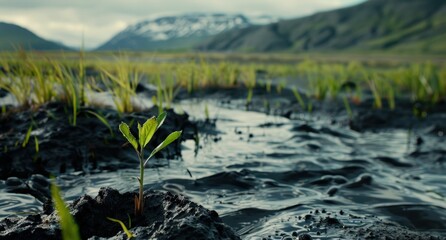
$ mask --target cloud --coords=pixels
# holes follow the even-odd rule
[[[227,0],[223,1],[195,0],[163,0],[162,2],[153,0],[101,0],[89,1],[85,0],[71,1],[49,0],[30,1],[24,0],[0,0],[0,21],[14,23],[27,28],[42,37],[63,43],[69,46],[80,46],[84,34],[86,47],[93,48],[101,44],[129,25],[148,18],[153,15],[166,14],[172,14],[194,12],[252,13],[261,13],[284,18],[289,18],[303,16],[319,11],[337,8],[357,3],[365,0],[314,0],[310,1],[290,0]]]

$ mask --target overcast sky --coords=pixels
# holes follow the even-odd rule
[[[82,33],[84,33],[85,44],[87,48],[93,48],[103,43],[130,24],[149,18],[154,15],[160,15],[196,12],[265,14],[281,18],[292,18],[311,14],[317,12],[356,4],[365,0],[240,0],[165,0],[159,1],[149,0],[23,0],[0,0],[0,21],[17,24],[29,29],[41,37],[55,41],[61,42],[68,46],[77,47],[81,44]]]

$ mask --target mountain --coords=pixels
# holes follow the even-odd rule
[[[298,52],[313,51],[380,51],[438,53],[439,52],[446,53],[446,1],[442,0],[369,0],[358,5],[337,10],[318,13],[306,17],[281,21],[263,26],[253,26],[241,29],[232,30],[216,36],[199,45],[196,49],[207,51],[246,51],[251,52],[286,51]]]
[[[238,14],[187,14],[175,16],[167,16],[146,20],[130,26],[96,49],[99,50],[151,50],[174,49],[187,49],[212,36],[233,29],[241,29],[253,25],[270,23],[277,20],[267,16],[255,16],[249,17]]]
[[[37,50],[66,50],[70,49],[61,44],[43,39],[30,31],[17,25],[8,23],[0,22],[0,51],[12,51],[18,48]]]

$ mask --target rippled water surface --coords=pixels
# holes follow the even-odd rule
[[[194,120],[203,120],[205,105],[209,106],[210,118],[216,118],[215,128],[207,127],[200,132],[199,144],[191,140],[183,143],[182,159],[169,161],[161,159],[152,162],[145,175],[146,188],[170,190],[185,195],[208,208],[216,210],[227,224],[231,225],[243,238],[248,239],[284,232],[320,232],[320,237],[325,238],[336,236],[335,232],[325,229],[308,229],[299,217],[316,209],[334,214],[346,225],[359,226],[381,219],[397,223],[419,231],[444,231],[446,227],[446,189],[445,158],[446,146],[444,137],[424,134],[424,144],[416,144],[416,138],[424,130],[387,130],[359,133],[342,126],[331,123],[329,118],[306,116],[302,119],[296,120],[254,112],[232,109],[214,102],[202,102],[190,100],[177,105],[175,110],[188,112]],[[139,174],[136,162],[134,169],[123,169],[115,172],[63,175],[58,180],[67,199],[72,200],[83,194],[95,195],[100,187],[111,186],[123,191],[133,190],[138,186],[135,177]],[[18,204],[15,209],[24,212],[36,211],[40,205],[32,196],[15,194],[1,194],[0,215],[12,214],[10,207]],[[361,216],[355,221],[353,216]]]

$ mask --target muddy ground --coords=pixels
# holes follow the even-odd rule
[[[192,171],[190,180],[172,178],[164,180],[162,184],[150,183],[145,187],[160,191],[148,193],[147,198],[163,201],[168,198],[184,207],[182,197],[166,193],[183,194],[188,198],[198,199],[210,189],[220,194],[220,201],[206,204],[218,208],[230,193],[243,195],[247,192],[273,188],[278,197],[265,196],[266,203],[257,208],[241,207],[236,211],[219,214],[187,201],[184,218],[188,220],[187,213],[195,217],[185,222],[176,218],[163,224],[148,218],[135,223],[135,227],[130,229],[142,237],[159,237],[163,239],[174,239],[188,229],[176,229],[176,220],[199,229],[196,236],[206,236],[205,230],[216,239],[237,239],[235,234],[224,222],[235,229],[242,238],[257,239],[327,239],[335,237],[346,239],[444,239],[446,210],[439,204],[430,206],[431,201],[423,202],[419,210],[406,210],[419,205],[408,198],[392,207],[382,206],[373,209],[371,214],[357,213],[362,204],[385,202],[390,199],[375,197],[381,191],[399,191],[390,187],[395,184],[400,188],[407,187],[391,180],[392,173],[400,176],[415,169],[413,174],[403,177],[408,181],[413,181],[416,186],[429,171],[441,171],[446,161],[446,150],[443,145],[446,128],[446,105],[443,100],[437,104],[413,103],[404,97],[397,100],[395,111],[388,108],[374,109],[372,96],[366,94],[359,104],[351,104],[353,116],[348,115],[342,100],[330,99],[322,101],[304,98],[305,103],[312,103],[311,111],[300,106],[291,90],[285,88],[281,92],[267,91],[260,84],[254,91],[252,103],[246,104],[246,88],[212,88],[192,93],[180,92],[175,101],[179,102],[195,99],[199,101],[210,101],[220,109],[234,109],[240,111],[264,113],[268,116],[281,116],[287,118],[278,123],[269,121],[257,126],[262,129],[281,130],[285,126],[292,125],[287,131],[296,141],[285,151],[287,144],[280,145],[277,152],[269,153],[266,167],[255,159],[246,159],[238,163],[232,158],[225,159],[224,170],[216,169],[216,173],[195,178],[196,171]],[[71,175],[75,174],[79,177],[136,168],[137,160],[133,150],[119,134],[117,127],[120,122],[143,121],[148,117],[158,113],[156,108],[142,112],[120,115],[114,110],[82,108],[75,127],[69,124],[70,112],[62,103],[49,103],[34,109],[13,109],[0,117],[0,186],[4,192],[32,195],[43,204],[49,200],[49,176]],[[230,122],[235,120],[215,117],[199,120],[188,115],[168,111],[168,116],[156,139],[151,143],[151,147],[155,146],[173,130],[183,130],[182,139],[156,157],[170,161],[151,161],[149,168],[175,168],[168,165],[186,164],[188,160],[182,159],[181,141],[195,141],[200,134],[210,136],[214,146],[227,147],[225,140],[227,133],[218,127],[219,122]],[[37,232],[55,239],[60,237],[54,213],[42,207],[41,213],[22,218],[11,217],[5,218],[0,222],[0,236],[11,238]],[[387,134],[388,131],[408,132],[408,144],[414,147],[407,153],[398,158],[384,153],[377,147],[366,150],[376,152],[360,157],[361,147],[351,142],[363,133]],[[86,219],[88,214],[81,211],[85,206],[81,203],[101,204],[101,195],[108,191],[123,201],[132,202],[131,193],[118,194],[111,189],[101,190],[95,199],[79,195],[70,206],[83,229],[85,225],[100,224],[110,225],[111,232],[83,232],[83,237],[125,239],[124,235],[115,224],[99,220],[84,224],[81,219]],[[280,194],[287,194],[289,185],[303,192],[308,188],[324,195],[308,202],[294,203],[268,210],[268,206],[281,199]],[[242,127],[234,130],[240,140],[255,142],[259,135]],[[344,164],[335,159],[331,164],[322,153],[329,150],[334,159],[340,152],[350,158]],[[274,168],[275,161],[296,159],[292,169],[285,171],[278,167]],[[111,130],[93,115],[89,114],[88,110],[98,111],[108,120]],[[305,199],[306,193],[293,194],[286,201]],[[420,178],[415,175],[423,163],[428,166]],[[381,166],[390,169],[385,182],[381,183],[380,175],[387,173]],[[139,90],[140,96],[149,95],[150,91],[142,86]],[[166,204],[160,203],[157,209],[163,217]],[[32,125],[31,136],[27,144],[22,143]],[[194,151],[204,151],[207,146],[201,142]],[[131,203],[125,203],[123,212],[131,212]],[[407,220],[395,221],[395,216],[407,215]],[[380,166],[378,174],[370,170],[372,166]],[[200,229],[202,222],[210,223],[209,228]],[[312,155],[319,157],[314,160],[302,161]],[[99,208],[98,214],[108,214],[107,210]],[[241,206],[242,197],[232,204]],[[362,190],[369,199],[360,199]],[[279,226],[273,231],[264,225]],[[414,115],[414,109],[427,114]],[[299,152],[303,151],[309,155],[296,154],[293,149]],[[380,216],[390,214],[389,220]],[[441,203],[442,192],[437,192]],[[425,215],[432,216],[420,218],[425,222],[416,220]],[[272,140],[265,146],[277,143]],[[198,211],[198,216],[189,212]],[[37,152],[35,138],[39,144]],[[336,147],[336,141],[343,143]],[[242,222],[252,223],[251,227]]]

